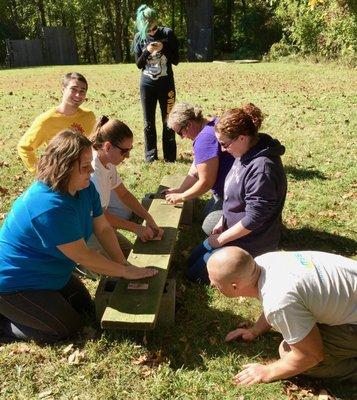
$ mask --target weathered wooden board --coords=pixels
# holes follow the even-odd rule
[[[114,289],[102,304],[108,303],[103,314],[101,321],[101,327],[108,329],[154,329],[156,324],[157,318],[166,281],[171,258],[173,253],[176,240],[177,232],[181,217],[183,208],[183,204],[177,205],[164,204],[163,199],[155,198],[150,205],[149,212],[154,218],[158,225],[164,229],[163,239],[160,241],[154,241],[143,243],[138,239],[135,243],[133,249],[128,257],[128,261],[135,265],[142,267],[155,267],[160,271],[155,277],[138,281],[131,281],[132,282],[148,283],[148,289],[132,289],[128,288],[130,281],[123,279],[114,282]],[[167,176],[162,180],[158,193],[168,187],[177,187],[182,181],[183,177]]]

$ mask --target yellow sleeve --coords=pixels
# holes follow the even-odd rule
[[[38,116],[33,123],[20,140],[17,146],[18,153],[26,167],[30,172],[35,173],[37,164],[36,149],[46,142],[46,120],[43,115]]]

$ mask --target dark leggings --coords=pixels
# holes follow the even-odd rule
[[[175,102],[175,87],[172,79],[160,78],[156,81],[148,82],[146,78],[141,81],[140,88],[141,100],[144,117],[145,158],[148,163],[158,159],[157,148],[157,137],[155,121],[155,114],[157,102],[159,102],[163,126],[162,138],[163,154],[165,161],[169,161],[172,162],[176,160],[176,145],[175,134],[173,130],[167,127],[167,116],[170,112]]]
[[[49,290],[41,290],[25,291],[13,293],[1,293],[0,296],[0,325],[4,334],[12,339],[25,340],[33,340],[50,343],[68,338],[73,336],[83,328],[83,322],[80,316],[80,313],[92,311],[92,303],[90,295],[82,282],[77,278],[72,276],[69,282],[61,289],[57,291]]]

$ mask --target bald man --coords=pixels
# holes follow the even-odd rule
[[[250,341],[267,331],[272,327],[281,333],[284,339],[279,346],[280,360],[267,364],[252,364],[244,365],[242,371],[235,376],[235,382],[239,385],[250,385],[256,383],[269,382],[302,374],[320,378],[337,378],[348,381],[357,382],[357,262],[338,255],[314,251],[288,252],[273,252],[262,255],[254,259],[245,251],[237,247],[225,247],[212,255],[208,261],[208,272],[211,284],[227,297],[254,297],[262,301],[263,312],[254,325],[248,329],[239,328],[227,334],[226,341],[237,339]]]

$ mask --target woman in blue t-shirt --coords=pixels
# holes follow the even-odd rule
[[[191,105],[187,103],[178,103],[173,108],[168,118],[168,126],[174,130],[181,138],[187,138],[193,141],[194,159],[187,176],[179,188],[170,188],[166,190],[166,201],[173,204],[198,197],[210,190],[212,194],[212,198],[207,204],[204,211],[204,215],[205,219],[202,226],[205,233],[209,236],[222,215],[223,190],[225,179],[234,161],[234,157],[230,154],[221,150],[221,147],[215,135],[215,126],[217,122],[217,118],[205,118],[200,107]]]
[[[156,270],[138,268],[127,263],[119,246],[113,230],[104,216],[98,194],[90,180],[92,155],[91,142],[84,136],[77,132],[65,131],[54,136],[38,164],[36,180],[15,202],[4,223],[0,232],[0,326],[6,335],[16,339],[31,339],[50,342],[70,337],[80,330],[83,326],[79,313],[91,309],[91,298],[83,283],[71,274],[77,264],[83,265],[95,272],[106,275],[131,279],[138,279],[155,275]],[[93,231],[110,258],[88,248],[86,242]]]
[[[146,162],[152,162],[158,159],[157,148],[157,139],[155,121],[155,113],[157,102],[159,102],[160,106],[163,125],[162,140],[163,148],[163,154],[165,161],[172,162],[176,160],[176,146],[175,135],[173,131],[167,127],[166,119],[175,102],[175,86],[172,68],[172,64],[177,65],[179,61],[178,46],[178,42],[176,36],[170,28],[158,26],[157,21],[158,17],[156,11],[144,4],[137,9],[136,18],[136,26],[138,31],[135,36],[133,42],[133,48],[137,67],[142,70],[140,85],[140,91],[144,117],[145,156]]]

